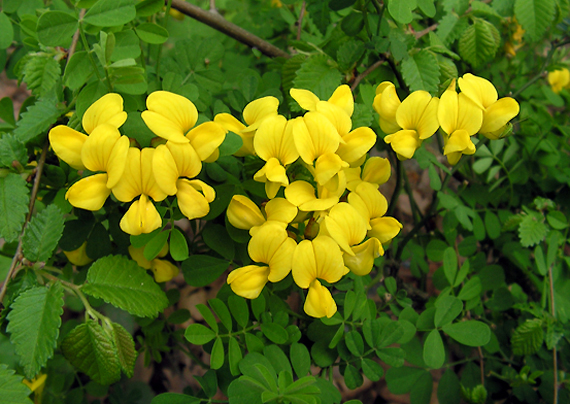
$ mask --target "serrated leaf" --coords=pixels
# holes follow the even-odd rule
[[[16,298],[7,317],[9,321],[7,331],[11,334],[10,341],[15,346],[16,352],[20,358],[20,363],[23,367],[26,378],[33,379],[52,356],[57,343],[63,310],[63,287],[57,282],[48,287],[35,287],[26,291]]]
[[[401,68],[404,79],[411,91],[424,90],[433,93],[437,91],[439,83],[439,66],[436,58],[434,54],[425,50],[423,50],[404,60]]]
[[[137,356],[133,339],[129,332],[121,325],[113,322],[112,324],[114,337],[114,341],[120,366],[127,377],[131,378],[134,373],[134,367]]]
[[[63,11],[47,11],[40,16],[37,23],[37,31],[38,41],[45,46],[57,46],[68,47],[70,44],[73,36],[78,27],[78,22],[76,17]]]
[[[7,364],[0,364],[0,396],[2,399],[4,404],[32,404],[32,402],[29,398],[31,391],[26,385],[22,383],[23,377],[15,374],[14,370],[8,368]]]
[[[294,81],[295,88],[309,90],[316,94],[321,99],[328,99],[334,91],[341,83],[342,75],[334,66],[334,62],[330,61],[328,57],[324,55],[318,55],[310,58],[303,62],[301,68],[297,71],[297,75]]]
[[[41,97],[46,95],[55,85],[61,74],[61,69],[59,64],[51,55],[34,55],[28,59],[23,69],[23,80],[34,95]]]
[[[45,262],[50,258],[53,251],[57,245],[64,229],[64,221],[63,214],[58,207],[52,204],[37,215],[33,217],[25,229],[22,241],[24,256],[32,262]]]
[[[539,319],[531,319],[533,320],[528,320],[517,327],[511,338],[512,350],[514,355],[530,355],[536,353],[543,343],[544,337],[544,333],[542,327],[542,321]]]
[[[325,35],[328,28],[331,24],[330,12],[328,2],[324,1],[316,0],[308,0],[306,8],[308,13],[311,19],[322,34]]]
[[[516,19],[525,31],[525,37],[528,36],[531,41],[536,41],[540,39],[549,27],[555,16],[556,9],[554,0],[516,0],[515,2],[514,11]]]
[[[337,59],[340,67],[343,71],[347,71],[353,68],[355,64],[361,57],[365,51],[365,47],[363,41],[354,40],[350,40],[345,42],[338,48],[337,55]]]
[[[463,32],[466,28],[468,21],[466,18],[462,18],[458,17],[455,13],[447,13],[440,21],[436,33],[446,46],[448,46],[454,42]]]
[[[19,174],[10,173],[5,177],[0,179],[0,237],[4,238],[6,242],[11,242],[17,239],[23,224],[28,210],[29,196],[29,190],[26,182]]]
[[[96,382],[102,385],[107,385],[118,381],[120,377],[120,363],[112,340],[102,327],[95,321],[90,319],[72,330],[62,342],[61,347],[63,354],[69,362]]]
[[[492,24],[485,20],[476,18],[471,26],[465,29],[459,41],[459,53],[464,59],[474,67],[477,67],[493,59],[500,43],[500,35],[498,31]]]
[[[94,297],[100,298],[113,305],[139,317],[154,317],[168,306],[168,300],[165,294],[146,271],[140,267],[133,261],[123,256],[107,256],[96,261],[89,269],[87,277],[87,283],[83,285],[82,291]]]
[[[136,16],[136,9],[133,0],[98,0],[87,12],[84,17],[84,21],[95,26],[106,27],[111,27],[125,24],[133,20]]]
[[[51,125],[55,123],[61,114],[61,112],[58,108],[56,99],[50,97],[48,98],[37,100],[35,104],[27,108],[26,112],[22,113],[20,120],[17,123],[17,127],[13,133],[23,142],[26,143],[40,134],[46,132]]]
[[[0,165],[8,168],[12,167],[13,162],[16,161],[23,165],[27,164],[28,156],[27,151],[23,143],[12,134],[4,134],[0,140]]]
[[[522,247],[530,247],[535,245],[539,243],[544,240],[548,232],[548,228],[543,222],[538,220],[536,216],[530,215],[526,215],[520,223],[518,231]]]

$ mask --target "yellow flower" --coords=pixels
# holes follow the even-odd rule
[[[251,235],[255,234],[259,227],[268,222],[273,222],[280,225],[284,228],[295,219],[299,210],[292,204],[284,198],[275,198],[269,201],[264,207],[265,216],[255,203],[245,196],[241,195],[234,195],[231,200],[227,210],[227,217],[229,222],[238,229],[249,230]]]
[[[568,87],[570,83],[570,72],[567,68],[562,68],[548,73],[548,77],[547,78],[553,92],[558,93],[564,88]]]
[[[47,377],[47,374],[40,374],[30,381],[25,379],[21,382],[24,384],[34,393],[34,403],[41,403],[43,399],[41,399]]]
[[[264,182],[267,196],[271,199],[275,197],[281,186],[286,186],[290,184],[286,172],[286,166],[296,161],[299,156],[293,138],[293,126],[286,118],[280,115],[276,115],[267,118],[261,123],[253,140],[254,149],[258,156],[266,162],[263,168],[254,174],[254,180],[260,182]]]
[[[396,91],[394,84],[388,81],[386,81],[379,84],[376,89],[376,95],[373,102],[373,107],[380,117],[379,122],[382,131],[387,134],[391,134],[396,132],[401,129],[401,128],[396,121],[396,112],[401,103]]]
[[[339,197],[335,195],[327,197],[318,198],[315,194],[315,190],[311,184],[305,181],[299,180],[290,184],[285,190],[285,195],[286,199],[301,211],[323,211],[329,209],[338,203]]]
[[[400,160],[412,158],[415,152],[421,145],[423,140],[432,136],[437,130],[439,126],[437,115],[437,111],[439,99],[424,91],[415,91],[407,97],[398,107],[395,116],[396,122],[402,129],[385,137],[384,141],[391,145]]]
[[[149,233],[158,228],[162,225],[162,219],[149,197],[156,201],[161,201],[165,199],[167,195],[158,185],[154,177],[152,170],[152,162],[155,149],[147,148],[140,150],[136,148],[129,148],[128,152],[127,165],[123,176],[115,188],[113,188],[113,193],[118,200],[122,202],[129,202],[138,196],[141,197],[131,204],[130,208],[120,221],[120,226],[122,230],[131,235],[138,235],[144,233]]]
[[[348,168],[344,170],[347,178],[347,187],[350,191],[354,191],[361,182],[367,182],[379,185],[386,183],[389,179],[391,175],[391,166],[389,160],[386,158],[375,156],[367,159],[363,168],[358,167],[354,168]]]
[[[166,282],[178,275],[179,271],[178,267],[166,260],[159,259],[158,257],[164,257],[168,252],[168,245],[166,242],[163,248],[156,258],[150,261],[144,257],[144,247],[136,248],[131,245],[127,248],[132,259],[136,261],[139,266],[143,268],[152,270],[156,282],[159,283]]]
[[[70,262],[74,265],[79,266],[83,266],[88,264],[92,262],[93,260],[87,256],[86,252],[86,248],[87,242],[84,242],[78,249],[71,251],[63,251],[66,256]]]
[[[337,306],[329,290],[320,284],[321,283],[316,279],[310,284],[304,307],[305,312],[310,316],[317,318],[327,317],[328,318],[332,317],[337,312]]]
[[[253,142],[256,132],[260,125],[266,118],[276,116],[279,103],[278,99],[271,96],[266,96],[251,102],[243,109],[243,116],[244,122],[249,126],[246,126],[230,114],[226,113],[217,114],[214,118],[214,122],[218,123],[223,126],[226,130],[231,131],[240,136],[243,142],[242,146],[234,155],[240,157],[248,155],[254,155],[255,153]]]
[[[254,262],[267,264],[267,266],[249,265],[232,271],[228,276],[227,282],[235,293],[240,296],[251,299],[256,298],[261,292],[267,281],[277,282],[285,278],[291,270],[291,266],[292,258],[296,245],[295,241],[288,237],[287,231],[279,225],[271,222],[268,222],[259,228],[259,229],[252,237],[248,245],[248,251],[249,255]]]
[[[510,97],[504,97],[498,100],[498,93],[492,83],[485,79],[468,73],[458,80],[461,91],[483,111],[483,120],[479,132],[488,138],[494,140],[498,139],[505,129],[509,121],[515,117],[519,112],[520,108],[518,102]]]
[[[443,94],[440,101],[438,111],[438,117],[442,130],[447,134],[444,138],[445,143],[444,152],[448,159],[448,163],[455,166],[463,154],[470,155],[475,153],[476,149],[470,138],[473,135],[478,132],[481,127],[483,120],[483,110],[478,106],[463,92],[459,94],[455,91],[455,81],[453,81],[449,87]],[[481,94],[487,97],[486,101],[493,97],[486,94]]]
[[[326,108],[326,104],[334,105],[344,111],[349,119],[352,115],[354,110],[354,99],[351,91],[349,85],[340,85],[334,92],[328,101],[322,101],[313,93],[307,90],[299,89],[291,89],[290,94],[295,101],[304,109],[308,111],[317,111],[321,108]]]

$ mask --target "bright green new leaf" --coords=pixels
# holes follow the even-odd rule
[[[202,345],[208,343],[216,337],[216,333],[210,329],[201,324],[194,323],[190,325],[185,331],[184,337],[191,343],[198,345]]]
[[[44,262],[48,260],[61,238],[64,227],[64,221],[63,214],[56,205],[52,204],[31,219],[25,230],[22,241],[24,256],[32,262]]]
[[[4,238],[6,242],[11,242],[17,239],[23,225],[28,208],[29,198],[29,190],[26,181],[20,176],[10,172],[6,177],[0,178],[0,237]]]
[[[32,56],[27,60],[23,69],[23,80],[35,96],[42,97],[48,95],[60,78],[61,70],[59,63],[50,55],[42,55],[41,54]]]
[[[146,259],[150,261],[157,257],[166,244],[169,235],[169,231],[162,231],[154,236],[146,245],[143,252]]]
[[[458,342],[468,346],[472,346],[474,347],[486,345],[489,341],[491,337],[491,332],[488,325],[479,321],[473,320],[469,320],[445,325],[441,328],[445,333]]]
[[[133,0],[98,0],[87,12],[84,17],[84,21],[95,26],[106,27],[111,27],[125,24],[133,20],[136,16],[136,9]]]
[[[23,377],[19,375],[15,375],[15,371],[11,369],[10,370],[6,364],[0,364],[0,395],[2,398],[4,404],[33,404],[29,397],[31,391],[26,385],[22,383]]]
[[[123,256],[107,256],[96,261],[89,269],[87,277],[87,283],[83,285],[82,292],[101,299],[136,316],[145,317],[154,317],[169,305],[165,294],[149,275],[133,261]]]
[[[77,18],[70,14],[60,11],[47,11],[40,16],[37,23],[37,31],[38,41],[45,46],[56,46],[67,47],[70,45],[72,38],[78,27],[78,23]]]
[[[512,336],[511,339],[513,354],[518,355],[530,355],[536,353],[543,343],[544,337],[544,333],[542,325],[542,320],[538,319],[531,319],[533,320],[528,320],[517,327]]]
[[[7,329],[11,335],[10,340],[15,347],[25,374],[28,379],[34,378],[40,370],[53,355],[59,333],[63,311],[63,287],[57,282],[48,287],[35,287],[19,295],[11,306],[12,309],[8,316],[9,323]]]
[[[144,23],[137,26],[135,30],[139,38],[143,41],[150,44],[161,44],[168,40],[169,33],[166,29],[156,24],[152,23]]]
[[[459,42],[459,53],[464,59],[474,67],[478,67],[483,64],[493,59],[500,44],[500,32],[489,22],[479,18],[475,18],[474,23],[464,30]]]
[[[438,369],[442,367],[445,361],[445,351],[442,338],[438,330],[434,328],[427,336],[424,342],[423,355],[423,359],[427,366],[434,369]]]
[[[555,17],[556,3],[554,0],[516,0],[514,8],[515,17],[525,31],[525,38],[528,37],[532,41],[536,41],[541,38],[549,27]]]
[[[62,342],[61,347],[63,354],[69,362],[82,372],[88,375],[91,379],[100,384],[107,385],[118,381],[120,377],[121,367],[114,342],[100,325],[94,320],[88,319],[86,322],[81,324],[72,330]]]
[[[439,66],[437,62],[437,59],[432,52],[425,50],[421,50],[421,51],[403,60],[401,68],[403,77],[406,83],[409,87],[411,91],[424,90],[433,94],[438,90],[439,78]]]
[[[113,322],[112,325],[115,345],[119,361],[121,368],[128,378],[132,378],[134,371],[134,367],[137,356],[133,339],[129,332],[125,330],[125,328],[119,324]]]
[[[547,221],[549,225],[553,228],[557,230],[561,230],[566,228],[567,226],[568,228],[568,221],[566,217],[563,212],[557,211],[552,211],[547,214]]]
[[[531,247],[539,243],[544,240],[548,232],[548,228],[537,216],[533,215],[526,215],[520,223],[518,231],[522,247]]]

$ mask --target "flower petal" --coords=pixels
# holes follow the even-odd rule
[[[318,157],[315,163],[315,167],[313,175],[316,182],[320,185],[324,185],[333,178],[336,174],[340,172],[343,167],[349,166],[342,160],[340,156],[335,153],[325,153]]]
[[[179,179],[177,182],[177,187],[178,191],[176,195],[177,197],[179,207],[182,213],[190,220],[206,216],[210,212],[209,202],[204,194],[200,193],[193,185],[192,182],[186,179]],[[207,193],[210,193],[208,189]]]
[[[324,280],[330,283],[334,283],[340,280],[344,273],[344,263],[342,257],[342,253],[337,243],[331,238],[327,236],[322,236],[320,235],[312,240],[316,264],[316,277]]]
[[[495,87],[491,82],[481,77],[476,76],[470,73],[466,73],[463,77],[458,79],[458,85],[462,92],[481,109],[484,110],[497,101],[498,95]]]
[[[108,178],[107,187],[111,189],[118,184],[124,173],[126,166],[130,142],[128,136],[121,136],[116,142],[112,150],[108,160],[106,170],[108,174]]]
[[[227,281],[234,293],[235,293],[239,296],[249,299],[254,299],[259,296],[268,280],[269,271],[269,267],[265,266],[250,265],[236,269],[229,273]]]
[[[368,159],[364,165],[361,176],[363,181],[374,183],[380,185],[386,183],[389,179],[391,175],[391,167],[390,162],[387,158],[377,157],[375,156]]]
[[[270,272],[268,279],[272,282],[278,282],[285,278],[291,271],[292,265],[292,259],[297,243],[291,238],[288,236],[274,254],[269,262]]]
[[[81,151],[81,157],[83,163],[87,169],[94,172],[99,171],[107,171],[108,162],[115,145],[121,136],[117,128],[107,124],[103,124],[96,127],[93,131],[90,136],[87,137]]]
[[[292,273],[295,283],[301,288],[306,289],[317,277],[317,267],[312,242],[309,240],[303,240],[297,245],[293,254],[292,263]]]
[[[351,271],[357,275],[362,276],[367,275],[372,270],[374,263],[374,259],[384,254],[384,250],[378,239],[372,237],[360,245],[352,247],[353,255],[343,254],[344,263]]]
[[[87,136],[64,125],[58,125],[50,130],[49,135],[50,144],[57,156],[68,164],[73,168],[79,170],[86,169],[81,159],[81,151],[84,144],[88,137]]]
[[[146,195],[150,196],[155,201],[162,201],[168,196],[158,185],[153,172],[153,160],[155,149],[146,147],[141,150],[141,192]]]
[[[142,113],[142,117],[146,124],[156,135],[168,140],[172,140],[178,143],[184,143],[188,141],[182,137],[196,124],[198,116],[197,109],[191,101],[180,95],[165,91],[155,91],[147,98],[146,103],[148,110]]]
[[[139,148],[130,147],[128,151],[124,173],[123,175],[117,184],[112,190],[115,197],[122,202],[129,202],[142,193],[141,161],[141,152]]]
[[[341,202],[334,206],[329,213],[324,219],[324,224],[328,234],[339,246],[346,254],[353,255],[351,247],[362,242],[365,237],[367,232],[365,219],[362,216],[353,206],[345,202]]]
[[[151,269],[153,272],[155,281],[158,283],[166,282],[169,281],[179,274],[179,268],[170,262],[166,260],[156,259],[151,260]]]
[[[168,147],[164,144],[156,147],[152,162],[153,172],[157,185],[168,195],[173,195],[177,193],[176,183],[179,177],[179,172],[174,159]]]
[[[268,202],[265,206],[265,213],[268,221],[277,221],[288,224],[294,220],[298,213],[298,209],[290,202],[284,198],[274,198]]]
[[[147,234],[161,227],[162,223],[162,219],[153,202],[149,200],[145,194],[142,194],[139,199],[132,203],[129,209],[120,221],[120,228],[126,233],[133,235]]]
[[[226,131],[223,126],[214,122],[205,122],[190,131],[187,136],[192,146],[201,160],[204,161],[210,157],[224,141],[226,135]]]
[[[321,284],[318,280],[314,280],[311,284],[305,301],[304,308],[305,312],[310,316],[317,318],[327,317],[328,318],[332,317],[337,312],[337,306],[329,290]]]
[[[391,145],[393,150],[397,153],[399,158],[402,157],[406,159],[412,158],[416,150],[420,147],[422,142],[419,138],[417,132],[414,130],[401,130],[393,134],[386,136],[384,139],[385,142]]]
[[[519,113],[520,107],[517,101],[510,97],[504,97],[499,100],[487,108],[487,109],[484,113],[483,122],[479,132],[484,134],[497,131],[505,125]]]
[[[93,175],[83,178],[72,185],[66,193],[65,198],[69,201],[72,206],[92,211],[96,211],[102,208],[107,198],[112,191],[106,186],[108,178],[107,174],[102,173]]]
[[[373,103],[373,107],[380,116],[379,124],[384,133],[389,134],[393,133],[401,129],[396,120],[396,112],[401,103],[393,83],[387,81],[380,83],[376,90],[376,95]]]
[[[271,223],[266,223],[257,230],[255,234],[250,240],[248,246],[248,252],[251,259],[255,262],[269,264],[276,251],[278,250],[288,237],[288,235],[285,229],[279,225],[269,222]]]
[[[260,226],[266,221],[257,205],[247,197],[242,195],[234,195],[227,208],[227,218],[231,225],[239,229],[248,230],[255,226]],[[294,211],[297,211],[296,207]]]
[[[354,111],[354,98],[351,90],[349,86],[345,84],[343,84],[336,89],[328,100],[328,102],[337,106],[343,109],[350,118]]]
[[[144,256],[144,252],[145,246],[138,248],[133,247],[135,246],[129,245],[128,250],[129,254],[133,260],[137,262],[138,265],[144,269],[151,269],[151,261],[147,260]]]
[[[343,160],[351,164],[366,155],[366,154],[374,145],[377,138],[375,133],[368,127],[360,127],[350,132],[343,137],[345,144],[340,144],[338,149],[336,152]]]
[[[97,126],[104,124],[108,124],[118,129],[127,119],[127,113],[123,111],[123,99],[119,94],[113,93],[109,93],[100,98],[87,109],[84,114],[82,120],[82,125],[85,131],[90,134],[91,134]]]
[[[426,109],[432,98],[428,92],[424,91],[415,91],[403,100],[396,112],[396,121],[402,129],[411,130],[416,130],[424,112]]]
[[[275,97],[271,96],[267,96],[255,100],[246,105],[243,111],[243,116],[244,120],[248,126],[245,130],[248,133],[257,129],[263,120],[270,116],[277,115],[277,111],[279,104],[279,100]]]
[[[316,104],[320,101],[318,97],[314,94],[308,90],[301,89],[297,89],[291,88],[290,93],[291,97],[305,110],[310,111],[316,111]]]
[[[341,139],[336,129],[333,125],[324,115],[317,112],[307,112],[303,118],[296,118],[293,122],[293,132],[294,142],[298,152],[303,161],[308,164],[312,164],[315,159],[326,153],[334,153],[338,148]]]
[[[368,236],[377,238],[382,244],[388,243],[390,241],[398,234],[403,226],[395,218],[389,217],[382,217],[371,220],[372,229],[368,232]]]
[[[350,132],[352,126],[352,122],[349,115],[340,107],[331,103],[324,101],[320,101],[317,103],[317,107],[316,111],[324,115],[334,126],[339,134],[343,136]]]
[[[70,263],[77,266],[83,266],[88,264],[94,261],[86,253],[86,248],[87,242],[84,242],[78,249],[71,251],[63,251]]]

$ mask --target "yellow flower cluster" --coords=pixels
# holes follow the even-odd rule
[[[415,91],[402,101],[398,97],[394,83],[384,82],[377,87],[373,107],[379,115],[380,128],[388,135],[383,139],[390,144],[400,160],[410,159],[425,139],[431,137],[440,127],[443,131],[444,143],[444,152],[450,164],[455,166],[463,154],[472,155],[477,151],[470,137],[479,133],[492,140],[499,139],[510,124],[509,121],[519,113],[519,104],[511,97],[498,98],[498,93],[492,83],[485,79],[468,73],[457,80],[461,92],[457,94],[455,79],[439,99],[424,91]]]
[[[556,93],[561,93],[562,89],[566,89],[570,88],[570,72],[567,68],[562,68],[548,73],[547,79],[551,87],[552,91]]]
[[[251,237],[248,246],[249,257],[256,263],[233,270],[227,280],[235,294],[254,300],[259,295],[267,282],[279,282],[291,272],[295,282],[301,289],[308,289],[304,309],[307,314],[314,317],[331,317],[336,311],[336,305],[331,293],[321,282],[335,283],[350,271],[358,275],[370,273],[375,258],[383,254],[383,245],[398,234],[402,226],[395,218],[384,216],[387,210],[387,201],[377,188],[390,177],[390,165],[387,159],[376,157],[366,158],[377,137],[369,127],[352,128],[353,98],[349,86],[343,85],[336,90],[329,100],[323,101],[307,90],[291,89],[291,95],[306,112],[303,116],[288,120],[277,113],[278,100],[272,97],[257,100],[247,105],[243,113],[247,127],[231,116],[217,116],[214,120],[243,137],[245,146],[239,153],[256,155],[266,163],[253,177],[256,181],[265,183],[266,194],[269,201],[260,207],[243,194],[234,196],[227,209],[227,218],[235,228],[249,230]],[[283,186],[283,196],[277,196]]]
[[[71,186],[66,194],[66,199],[75,207],[93,211],[100,210],[111,193],[121,202],[133,202],[120,222],[121,229],[132,236],[150,232],[162,226],[162,219],[153,202],[160,202],[170,195],[176,195],[179,209],[189,219],[204,217],[209,211],[209,203],[215,199],[215,190],[204,182],[193,178],[200,173],[203,161],[214,161],[218,156],[218,147],[225,140],[226,130],[216,122],[206,122],[195,127],[199,115],[192,102],[181,96],[164,91],[157,91],[149,95],[146,102],[147,110],[142,113],[142,118],[151,131],[167,141],[155,148],[149,147],[141,149],[130,145],[129,137],[120,134],[119,129],[127,119],[127,114],[123,109],[123,98],[114,93],[105,95],[88,108],[82,119],[82,125],[87,135],[63,125],[56,126],[48,133],[51,146],[59,158],[75,169],[95,173],[82,178]]]

